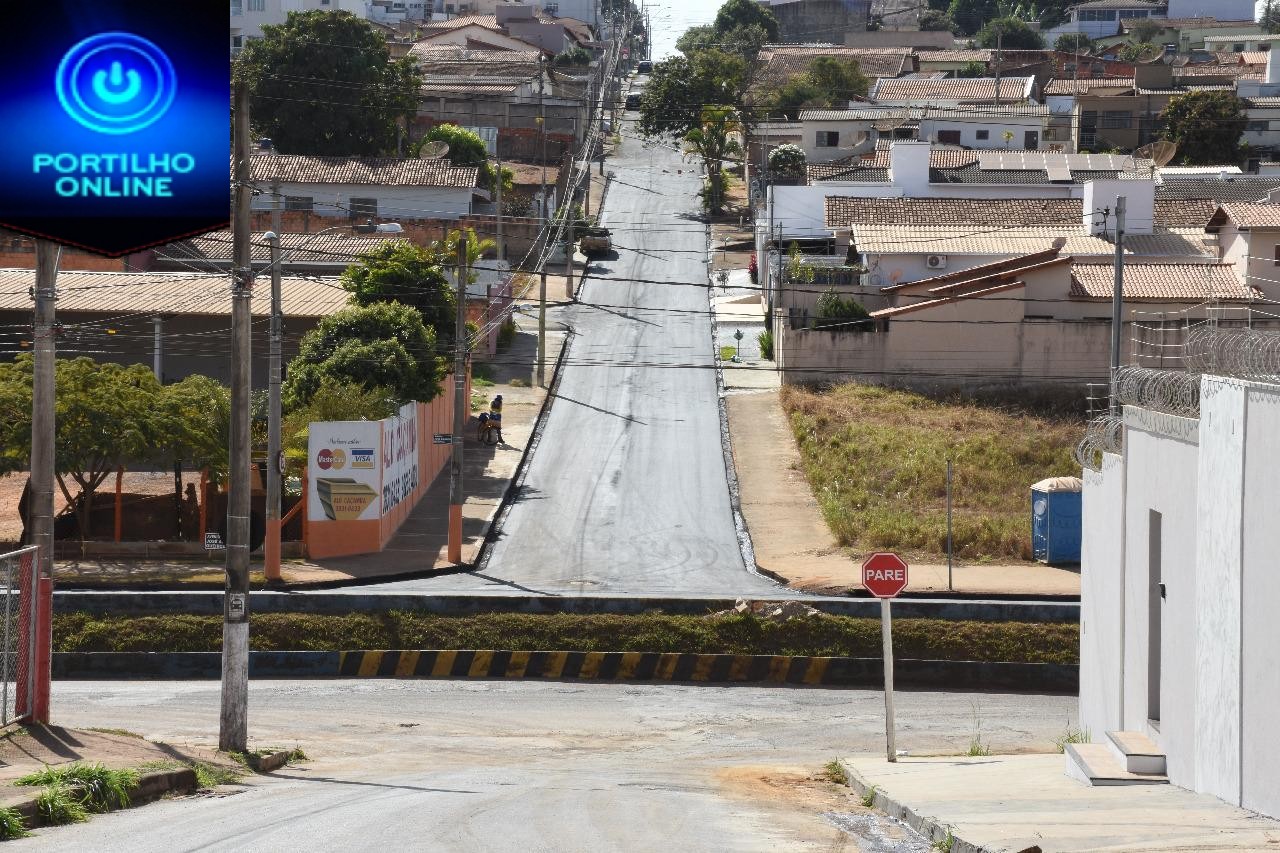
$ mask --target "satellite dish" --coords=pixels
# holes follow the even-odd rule
[[[890,133],[895,130],[906,122],[906,117],[899,115],[890,115],[873,122],[874,129],[881,133]]]
[[[1133,64],[1152,64],[1165,58],[1165,50],[1159,45],[1152,43],[1147,45],[1133,60]]]
[[[438,159],[443,157],[449,153],[449,144],[443,141],[432,141],[423,145],[419,154],[420,159],[427,160]]]
[[[1140,147],[1133,152],[1135,160],[1139,158],[1152,161],[1152,175],[1154,176],[1155,171],[1172,161],[1177,151],[1177,143],[1166,140],[1159,140]]]

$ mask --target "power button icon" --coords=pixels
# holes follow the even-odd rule
[[[121,32],[108,32],[92,36],[77,43],[63,56],[56,73],[55,88],[61,106],[71,118],[87,128],[101,133],[118,135],[136,132],[152,124],[164,115],[172,104],[176,91],[176,76],[171,62],[162,50],[149,40],[133,34]]]

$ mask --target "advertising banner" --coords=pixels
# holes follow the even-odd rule
[[[351,421],[347,422],[314,422],[310,424],[308,451],[309,478],[308,517],[310,521],[345,521],[376,520],[381,517],[381,482],[379,460],[383,421]]]
[[[402,407],[396,416],[381,421],[382,437],[382,515],[386,514],[401,502],[411,496],[418,483],[418,443],[417,404],[411,403]]]
[[[0,52],[0,65],[6,85],[0,104],[0,174],[5,190],[0,195],[0,226],[113,256],[228,225],[230,204],[228,181],[230,97],[226,5],[165,0],[52,0],[40,3],[6,4],[4,50]]]

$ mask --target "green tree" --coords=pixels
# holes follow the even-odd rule
[[[995,19],[986,24],[977,34],[976,39],[982,48],[995,49],[999,43],[1004,49],[1017,50],[1035,50],[1044,48],[1044,40],[1040,33],[1034,30],[1019,18],[1010,16]]]
[[[1280,9],[1274,0],[1266,0],[1261,13],[1258,19],[1258,25],[1262,28],[1265,33],[1272,34],[1280,33]]]
[[[930,8],[922,11],[918,17],[918,26],[921,31],[945,31],[959,34],[959,28],[949,14],[944,10]]]
[[[758,25],[763,28],[769,41],[777,41],[779,32],[778,20],[771,10],[754,0],[727,0],[719,9],[713,23],[716,33],[723,34],[741,26]]]
[[[948,8],[948,13],[963,35],[973,35],[982,27],[985,22],[997,17],[999,13],[999,5],[997,0],[952,0]]]
[[[776,180],[783,180],[802,181],[806,176],[807,159],[804,150],[799,146],[792,144],[785,144],[772,149],[768,156],[768,164],[771,177]]]
[[[701,51],[715,47],[718,40],[718,35],[713,25],[708,24],[690,27],[684,31],[675,43],[675,47],[688,58]]]
[[[1173,96],[1162,117],[1164,127],[1161,134],[1163,138],[1177,143],[1179,157],[1185,165],[1234,164],[1240,157],[1240,138],[1247,124],[1244,102],[1230,92],[1196,91]]]
[[[1156,19],[1146,18],[1137,21],[1129,27],[1129,39],[1135,43],[1152,43],[1164,28]]]
[[[698,156],[703,160],[708,177],[704,194],[704,204],[713,215],[719,215],[723,209],[725,182],[723,173],[725,161],[739,161],[743,152],[741,141],[742,127],[736,112],[728,106],[711,105],[703,108],[699,126],[690,130],[684,137],[687,151]]]
[[[162,387],[154,407],[156,450],[165,462],[188,464],[197,469],[206,468],[217,474],[227,471],[228,434],[231,411],[229,390],[214,379],[200,375],[191,375],[179,382]]]
[[[437,141],[446,143],[449,147],[447,158],[455,166],[476,166],[479,170],[478,184],[494,192],[497,173],[491,162],[484,142],[476,132],[454,124],[438,124],[433,127],[417,142],[411,148],[412,155],[417,157],[426,144]],[[503,192],[511,190],[513,173],[509,170],[503,169]]]
[[[772,104],[774,108],[783,112],[792,120],[796,119],[800,110],[807,107],[845,107],[851,99],[865,95],[869,88],[869,81],[862,73],[856,60],[841,60],[831,57],[818,57],[811,64],[807,72],[796,77],[779,87]]]
[[[357,257],[357,261],[341,274],[341,285],[352,294],[352,303],[366,307],[376,303],[395,302],[416,309],[427,326],[432,329],[436,340],[451,343],[455,332],[456,301],[450,268],[454,261],[438,243],[425,247],[405,241],[387,241],[372,250]]]
[[[234,76],[250,86],[254,130],[271,138],[282,153],[321,155],[378,155],[396,151],[398,120],[414,115],[418,107],[421,76],[411,59],[391,60],[385,40],[366,22],[346,12],[317,11],[291,12],[283,25],[264,25],[262,38],[250,40],[235,62]]]
[[[1150,42],[1140,43],[1126,43],[1119,48],[1116,55],[1118,59],[1127,62],[1139,62],[1151,56],[1158,50],[1157,46]]]
[[[1083,33],[1064,33],[1057,38],[1054,43],[1054,50],[1079,54],[1088,53],[1093,49],[1093,40]]]
[[[328,316],[303,337],[298,355],[289,365],[288,378],[283,390],[285,405],[292,410],[310,404],[326,380],[357,385],[367,390],[384,389],[396,403],[432,400],[439,392],[439,383],[444,374],[443,359],[436,353],[436,333],[423,323],[421,314],[414,308],[393,302],[379,302],[371,305],[347,308]]]
[[[969,61],[954,72],[957,78],[978,78],[985,77],[988,72],[987,65],[979,61]]]
[[[741,56],[714,49],[698,51],[693,57],[675,56],[656,63],[641,101],[638,128],[646,137],[669,136],[679,139],[700,125],[702,105],[707,104],[720,104],[738,107],[743,103],[750,80],[750,67]]]
[[[358,382],[346,381],[330,376],[323,376],[306,405],[298,405],[288,411],[282,422],[282,443],[288,455],[295,459],[306,459],[309,423],[318,421],[379,420],[392,415],[397,409],[393,393],[382,387],[368,387]]]

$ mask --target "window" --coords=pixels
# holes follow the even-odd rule
[[[1101,118],[1101,127],[1113,129],[1127,129],[1132,127],[1132,114],[1127,111],[1103,111]]]
[[[239,16],[243,15],[243,11],[242,0],[231,0],[230,5],[230,12],[231,16]]]
[[[312,211],[314,208],[314,201],[312,197],[285,196],[285,210],[302,211]]]
[[[976,130],[975,135],[976,140],[989,140],[989,130],[982,129],[984,130]]]
[[[937,134],[937,141],[942,144],[961,145],[961,132],[958,130],[939,130]]]
[[[1246,132],[1267,132],[1269,129],[1269,122],[1264,120],[1247,121],[1246,128]]]
[[[1280,268],[1280,245],[1276,245],[1273,250],[1274,254],[1274,265]]]
[[[1082,127],[1093,128],[1097,127],[1098,115],[1096,111],[1082,111],[1080,123]]]
[[[358,219],[373,218],[378,215],[378,203],[376,198],[357,198],[353,197],[350,202],[350,215],[352,219]]]
[[[265,0],[247,0],[247,10],[251,12],[261,12],[265,11]]]
[[[816,131],[816,147],[822,148],[825,147],[839,147],[839,135],[838,131]]]
[[[1233,43],[1231,50],[1238,53],[1245,50],[1245,43]]]

